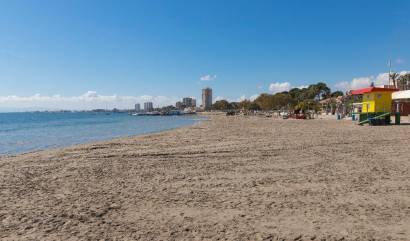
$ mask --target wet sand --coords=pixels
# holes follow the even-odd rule
[[[110,141],[0,158],[0,239],[7,240],[282,240],[410,240],[410,125],[377,127],[357,126],[348,121],[324,120],[276,120],[272,118],[210,116],[210,120],[197,125],[145,136],[115,139]]]

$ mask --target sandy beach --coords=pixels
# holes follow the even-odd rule
[[[229,117],[214,115],[207,120],[197,125],[150,135],[116,139],[109,141],[0,158],[0,239],[5,240],[410,240],[410,125],[372,127],[355,125],[350,121],[322,120],[285,120],[257,117]]]

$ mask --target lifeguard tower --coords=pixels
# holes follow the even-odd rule
[[[362,95],[361,112],[359,115],[359,124],[362,125],[368,123],[371,125],[386,125],[390,124],[391,118],[390,118],[392,110],[392,93],[398,90],[394,88],[370,87],[350,91],[352,95]]]

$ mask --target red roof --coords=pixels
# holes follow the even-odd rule
[[[372,87],[367,87],[369,88],[365,88],[354,90],[353,90],[349,93],[352,95],[361,95],[366,93],[377,92],[393,92],[398,91],[398,89],[392,88],[373,87]]]

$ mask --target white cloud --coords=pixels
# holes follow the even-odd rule
[[[301,85],[296,87],[294,86],[289,82],[274,82],[276,83],[271,83],[269,86],[269,91],[273,93],[273,94],[282,92],[292,90],[290,89],[295,88],[302,89],[310,87],[307,85]]]
[[[226,100],[230,102],[232,101],[228,100],[230,99],[222,96],[218,96],[214,98],[214,102],[222,100]]]
[[[269,86],[269,91],[273,93],[274,94],[279,92],[288,91],[291,89],[291,84],[288,82],[277,82],[275,83],[271,83]]]
[[[39,93],[32,96],[0,96],[0,108],[5,109],[31,110],[36,109],[47,109],[54,110],[58,109],[75,110],[87,110],[100,108],[107,109],[117,108],[126,109],[132,109],[135,103],[141,103],[151,101],[157,106],[174,105],[180,98],[164,96],[151,96],[147,95],[139,96],[129,96],[107,95],[100,95],[94,91],[89,91],[79,96],[66,97],[61,95],[41,96]]]
[[[355,78],[350,81],[343,81],[335,84],[336,89],[338,89],[344,91],[352,90],[361,88],[370,87],[372,82],[373,82],[375,86],[379,86],[388,85],[389,83],[389,73],[381,73],[376,76],[377,77],[373,76],[361,77]],[[409,72],[407,71],[402,71],[398,73],[400,74],[398,75],[403,75]]]
[[[249,97],[246,97],[246,95],[243,95],[236,100],[238,102],[240,102],[246,100],[254,101],[259,95],[260,94],[256,94]]]
[[[218,77],[215,75],[211,75],[210,74],[200,77],[200,80],[203,81],[212,81],[216,79]]]
[[[400,74],[398,75],[402,75],[409,74],[410,72],[410,71],[402,71],[398,73]]]
[[[363,77],[355,78],[351,81],[343,81],[335,84],[336,89],[343,90],[341,91],[346,91],[354,89],[358,89],[368,87],[371,85],[372,81],[374,81],[374,77],[372,76],[368,77]]]
[[[346,91],[351,89],[350,87],[350,83],[347,81],[341,81],[343,82],[336,83],[334,86],[335,88],[339,90]]]
[[[363,77],[355,78],[351,81],[351,85],[350,86],[354,89],[366,87],[368,87],[370,86],[372,81],[374,78],[373,76],[369,77]]]
[[[307,88],[310,86],[306,85],[301,85],[295,88],[302,89]]]
[[[247,99],[245,95],[243,95],[236,100],[239,102],[243,101]]]
[[[388,85],[389,83],[389,73],[380,73],[380,75],[379,73],[375,79],[374,78],[374,83],[376,86],[383,85]]]
[[[246,100],[254,101],[259,95],[260,94],[257,94],[253,95],[249,97],[248,97],[245,95],[239,96],[241,97],[234,99],[236,98],[230,98],[223,96],[218,96],[214,98],[214,102],[222,100],[225,100],[229,102],[240,102]]]
[[[254,94],[256,95],[252,95],[249,99],[252,101],[254,101],[258,96],[259,98],[259,94]]]

